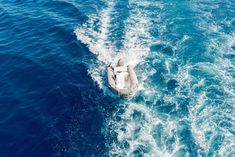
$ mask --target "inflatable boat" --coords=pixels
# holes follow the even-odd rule
[[[123,97],[123,98],[132,96],[133,94],[136,90],[138,86],[138,82],[136,74],[132,65],[125,65],[125,63],[124,59],[119,59],[119,60],[116,67],[108,66],[107,67],[107,77],[109,88],[116,93],[121,97]]]

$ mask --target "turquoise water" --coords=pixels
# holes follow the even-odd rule
[[[2,0],[0,4],[0,104],[0,156],[104,156],[185,157],[189,156],[216,157],[235,157],[235,7],[235,0],[215,0],[208,1],[202,0],[171,0],[167,1],[141,0],[115,0],[105,1],[57,0],[53,1],[45,0],[34,1],[30,0]],[[135,66],[139,82],[139,88],[131,99],[121,99],[116,96],[107,88],[105,68],[106,64],[115,64],[121,56],[129,59],[128,63]]]

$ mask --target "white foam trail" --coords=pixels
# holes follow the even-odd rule
[[[98,62],[98,66],[92,63],[88,63],[90,68],[89,69],[90,74],[95,81],[99,84],[99,87],[105,90],[106,88],[104,84],[105,76],[104,72],[105,72],[104,64],[116,64],[119,58],[126,58],[129,64],[136,65],[142,62],[149,52],[149,48],[153,40],[149,33],[150,26],[151,22],[148,17],[148,13],[145,9],[141,10],[137,7],[150,5],[152,4],[146,1],[142,2],[131,0],[133,1],[129,1],[129,5],[131,6],[129,18],[125,22],[125,27],[124,46],[122,49],[118,49],[114,46],[115,44],[111,43],[108,36],[112,35],[110,30],[112,26],[110,22],[111,22],[112,18],[112,13],[116,11],[112,9],[115,5],[115,1],[108,1],[107,7],[102,10],[98,15],[94,14],[89,16],[89,20],[82,26],[77,28],[75,31],[77,38],[87,46],[91,52],[97,55]],[[160,3],[158,2],[155,4],[160,5]]]
[[[190,66],[183,68],[188,72],[179,77],[183,78],[186,77],[184,81],[184,85],[188,86],[187,89],[189,89],[189,96],[194,97],[194,106],[190,106],[190,120],[192,124],[192,132],[196,141],[197,145],[201,147],[208,154],[210,150],[213,145],[213,141],[217,136],[221,136],[223,138],[221,146],[219,147],[218,154],[220,156],[225,156],[234,155],[235,145],[235,137],[233,133],[235,126],[235,118],[234,114],[235,106],[235,90],[233,84],[235,83],[234,76],[235,71],[234,62],[230,59],[223,56],[230,54],[234,54],[234,50],[232,50],[232,46],[235,42],[235,34],[227,34],[222,31],[218,23],[213,16],[212,12],[214,9],[219,7],[217,4],[213,5],[209,4],[205,4],[203,0],[202,2],[197,2],[194,6],[197,11],[201,13],[201,19],[199,23],[198,22],[198,27],[205,32],[204,36],[208,36],[210,37],[207,44],[207,51],[208,55],[214,54],[210,52],[215,52],[217,53],[210,57],[214,58],[214,63],[199,63],[194,66]],[[188,76],[189,71],[194,69],[199,69],[208,75],[209,78],[204,78],[202,75],[199,81],[195,76]],[[213,98],[210,97],[211,90],[217,90],[223,93],[224,95],[218,94]],[[199,88],[205,89],[197,94],[193,91]],[[214,80],[211,84],[207,85],[208,79],[212,79]],[[230,127],[226,127],[226,125],[230,125]],[[197,80],[197,83],[194,81]]]
[[[228,153],[231,153],[231,150],[226,152],[230,148],[234,148],[235,144],[231,141],[235,140],[234,134],[233,136],[231,128],[225,128],[219,125],[220,121],[228,122],[234,128],[235,125],[234,116],[231,112],[234,112],[230,109],[234,110],[234,94],[230,95],[232,94],[223,89],[228,89],[227,85],[231,78],[224,77],[224,72],[221,68],[221,62],[219,65],[208,63],[199,63],[193,66],[188,65],[179,70],[181,72],[178,76],[177,80],[182,80],[178,82],[183,89],[187,89],[187,97],[193,98],[192,105],[189,109],[190,114],[189,119],[191,123],[192,132],[198,146],[202,148],[204,153],[208,154],[210,149],[213,149],[211,145],[216,136],[221,134],[223,138],[223,143],[219,150],[218,154],[222,156],[228,156]],[[217,99],[208,97],[210,93],[210,88],[220,89],[227,94],[224,100],[223,96],[216,98]],[[189,75],[190,71],[195,69],[199,69],[203,72],[208,74],[212,78],[205,78],[201,76],[203,78],[195,78],[195,76]],[[213,85],[208,86],[206,83],[209,81],[205,79],[215,78],[222,81],[219,85]],[[175,98],[182,97],[180,89],[178,93]],[[225,101],[221,104],[217,104],[215,101],[218,100]],[[201,92],[195,93],[198,88],[201,88]],[[229,121],[225,119],[234,119]],[[228,109],[227,111],[226,106]]]
[[[112,43],[110,43],[108,38],[109,34],[109,30],[111,19],[110,14],[112,13],[114,4],[116,3],[114,1],[110,1],[108,2],[107,3],[107,7],[100,11],[100,12],[97,16],[97,14],[90,15],[88,21],[80,27],[78,27],[75,31],[76,34],[78,39],[82,42],[87,45],[87,46],[91,52],[97,55],[98,62],[98,66],[94,63],[87,63],[89,66],[89,72],[92,78],[98,83],[99,87],[105,90],[106,89],[104,85],[105,78],[104,75],[105,68],[105,64],[109,64],[113,59],[116,54],[116,53],[113,47]]]
[[[161,93],[157,86],[153,85],[149,77],[157,72],[151,65],[145,63],[145,57],[150,54],[149,47],[154,43],[162,43],[152,37],[149,32],[152,26],[152,21],[161,19],[159,18],[151,19],[151,12],[144,8],[153,5],[163,8],[163,5],[159,2],[129,0],[129,16],[125,22],[125,31],[123,49],[116,49],[113,43],[109,41],[111,23],[112,19],[113,6],[115,5],[115,1],[109,1],[107,7],[102,10],[99,14],[90,15],[88,20],[82,27],[78,27],[75,32],[79,40],[88,46],[89,50],[93,53],[97,55],[98,63],[89,62],[89,71],[92,77],[104,91],[105,68],[102,64],[111,62],[116,63],[120,57],[125,57],[131,59],[129,63],[135,65],[139,64],[141,68],[137,69],[138,75],[141,81],[140,85],[143,92],[144,103],[149,101],[154,105],[161,95],[167,103],[175,102],[176,106],[175,110],[178,111],[179,105],[177,99],[192,99],[189,109],[190,114],[187,120],[191,123],[191,130],[197,145],[204,152],[208,153],[214,137],[221,131],[224,138],[223,146],[219,150],[218,154],[222,156],[226,156],[228,152],[229,148],[234,148],[234,136],[228,131],[229,129],[218,126],[214,121],[215,118],[231,117],[232,120],[231,125],[235,128],[234,121],[235,117],[229,111],[223,110],[224,112],[219,115],[212,115],[222,108],[209,106],[208,102],[215,104],[208,95],[210,94],[209,88],[213,87],[217,88],[217,84],[207,85],[208,81],[206,77],[194,76],[190,73],[193,70],[201,70],[212,78],[216,78],[220,82],[218,86],[229,98],[221,105],[232,104],[234,111],[234,89],[231,87],[234,82],[233,76],[228,71],[229,68],[234,70],[234,66],[232,61],[223,57],[224,54],[231,54],[231,45],[234,45],[234,35],[226,35],[222,33],[218,33],[221,29],[211,19],[212,14],[204,10],[201,22],[197,26],[205,30],[205,32],[216,33],[227,42],[222,43],[227,46],[221,46],[221,38],[211,39],[208,45],[208,52],[215,49],[218,53],[214,63],[198,63],[194,65],[187,65],[179,67],[178,74],[174,77],[178,81],[180,86],[176,91],[176,95],[166,95]],[[127,101],[124,110],[122,114],[117,113],[108,123],[108,127],[112,127],[112,132],[117,132],[117,141],[113,142],[111,147],[110,156],[118,155],[121,156],[131,156],[135,150],[142,150],[144,156],[176,156],[178,152],[186,146],[181,144],[179,138],[176,134],[178,122],[167,118],[161,118],[154,110],[153,106],[148,106],[145,104],[138,104]],[[191,37],[185,35],[182,40],[175,44],[170,41],[165,41],[166,45],[177,45],[172,49],[174,50]],[[159,56],[164,55],[160,53],[158,54],[151,54],[154,59],[150,62],[153,64],[160,62]],[[164,61],[169,76],[171,72],[170,66],[174,59]],[[159,35],[163,34],[168,29],[162,25],[159,29]],[[169,147],[166,143],[166,139],[170,141],[171,137],[174,141]],[[161,135],[155,137],[155,131],[160,128]],[[208,140],[205,136],[212,131],[212,135]],[[127,148],[123,148],[123,143],[128,144]],[[201,88],[205,89],[196,93],[194,92]],[[119,116],[121,120],[114,120]],[[208,21],[212,23],[208,27]],[[137,116],[133,115],[137,112]]]
[[[112,11],[114,5],[114,1],[109,1],[107,5],[107,7],[100,11],[99,15],[94,14],[89,16],[89,20],[81,27],[78,27],[75,31],[76,34],[78,39],[79,40],[88,46],[89,50],[93,53],[97,55],[97,56],[100,61],[108,63],[112,60],[112,56],[114,52],[112,45],[108,40],[110,23],[111,19],[110,20],[110,15]]]
[[[173,121],[163,121],[156,116],[152,109],[145,106],[146,105],[130,103],[127,108],[124,114],[121,115],[122,121],[118,122],[110,123],[116,128],[112,128],[118,133],[118,143],[114,143],[112,151],[110,152],[110,156],[118,155],[123,156],[132,156],[135,151],[142,147],[143,152],[141,153],[145,156],[154,157],[160,156],[158,157],[165,156],[171,156],[177,152],[183,146],[179,146],[179,140],[175,133],[176,125],[177,123]],[[175,142],[172,145],[173,150],[169,151],[169,148],[164,144],[166,140],[170,140],[174,138]],[[123,149],[119,146],[124,142],[129,144],[128,148]],[[160,132],[156,132],[156,130],[160,125]],[[157,139],[158,133],[162,134]]]
[[[130,15],[126,21],[125,20],[125,25],[126,29],[125,34],[124,48],[121,55],[125,56],[125,57],[130,59],[128,64],[132,64],[135,65],[142,62],[149,53],[149,48],[155,40],[150,34],[150,31],[152,23],[150,16],[151,16],[151,12],[149,12],[149,10],[143,8],[153,5],[160,7],[163,5],[159,2],[154,2],[147,1],[129,0]]]
[[[113,10],[115,3],[114,1],[109,1],[106,8],[103,9],[98,15],[94,14],[89,16],[89,20],[81,27],[78,27],[75,31],[78,39],[82,42],[87,45],[87,46],[91,52],[97,55],[97,58],[100,62],[98,66],[91,63],[90,68],[90,74],[95,81],[99,84],[100,88],[105,89],[104,82],[105,79],[104,74],[105,70],[103,64],[116,64],[119,58],[126,58],[129,64],[136,65],[142,61],[143,61],[145,56],[149,53],[149,47],[151,43],[152,39],[149,33],[150,23],[149,19],[144,17],[148,13],[145,11],[141,12],[135,8],[131,10],[131,14],[127,21],[125,21],[125,25],[124,48],[118,49],[109,41],[110,30],[112,26],[110,23],[112,19],[111,14],[116,10]],[[137,5],[139,1],[129,1],[130,5]],[[138,19],[141,18],[141,20]]]
[[[113,142],[109,156],[132,156],[134,152],[138,150],[141,151],[144,156],[154,157],[159,156],[173,156],[185,145],[181,145],[178,138],[175,133],[176,129],[177,121],[165,121],[159,118],[156,113],[153,112],[154,109],[148,107],[142,104],[127,102],[125,112],[120,115],[118,113],[110,120],[109,125],[112,131],[117,133],[117,141]],[[145,11],[144,7],[151,5],[155,5],[160,7],[163,7],[161,3],[145,1],[130,0],[129,3],[130,14],[128,18],[125,23],[125,29],[126,27],[124,42],[124,48],[120,51],[118,55],[123,56],[130,58],[129,64],[133,64],[135,65],[139,63],[144,64],[145,57],[149,55],[151,50],[149,48],[153,43],[158,41],[150,35],[150,30],[152,26],[151,17],[151,12],[146,9]],[[146,82],[147,86],[142,83],[141,86],[144,91],[146,101],[155,99],[159,96],[156,91],[158,90]],[[142,82],[147,81],[147,77],[151,76],[153,74],[157,71],[148,65],[142,65],[145,67],[143,69],[139,69],[137,73],[142,74],[141,78]],[[159,126],[163,126],[162,131],[161,129],[162,136],[158,139],[155,135],[157,136],[156,130]],[[171,146],[167,146],[165,143],[166,140],[170,140],[175,139]],[[119,117],[120,116],[121,120],[116,122],[115,117]],[[127,144],[129,148],[123,148],[123,143]],[[152,61],[155,62],[159,62],[159,58]],[[138,115],[135,116],[136,111]]]

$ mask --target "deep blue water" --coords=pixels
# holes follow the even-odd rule
[[[160,1],[152,0],[107,0],[1,0],[0,5],[0,157],[43,157],[48,156],[69,157],[114,156],[163,157],[167,156],[178,157],[208,157],[235,157],[235,0],[164,0]],[[134,65],[138,76],[139,88],[134,97],[127,99],[121,99],[115,96],[107,87],[105,75],[105,64],[115,64],[120,57],[127,57],[129,63]]]

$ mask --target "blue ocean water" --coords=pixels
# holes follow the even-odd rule
[[[0,157],[43,157],[47,156],[70,157],[113,156],[142,157],[231,157],[235,156],[235,0],[229,0],[131,0],[42,0],[1,0],[0,7]],[[136,70],[139,82],[139,87],[133,98],[128,99],[121,99],[114,95],[107,87],[105,71],[105,64],[115,64],[120,57],[129,58],[128,63],[133,64]]]

